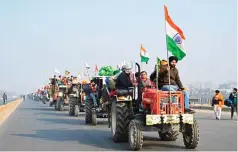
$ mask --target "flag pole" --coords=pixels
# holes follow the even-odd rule
[[[158,104],[158,89],[159,91],[158,84],[159,70],[157,69],[159,68],[158,61],[157,62],[158,56],[156,59],[156,70],[155,68],[156,72],[156,101]]]
[[[165,5],[164,6],[165,20],[165,37],[166,43],[167,57],[168,68],[169,70],[168,69],[169,79],[169,111],[171,115],[171,85],[170,87],[171,82],[170,77],[171,73],[170,73],[169,58],[169,53],[167,45],[167,39],[166,34],[167,36],[166,31],[166,13],[167,9]]]
[[[143,64],[142,60],[140,65],[141,71],[143,71]],[[142,45],[141,43],[140,53],[140,57],[142,57],[141,51],[142,49]]]

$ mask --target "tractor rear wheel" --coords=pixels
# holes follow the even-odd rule
[[[71,116],[75,115],[75,99],[70,98],[69,105],[69,115]]]
[[[92,123],[92,113],[93,101],[91,100],[87,100],[85,106],[85,123],[87,124]]]
[[[75,108],[74,112],[75,110],[75,116],[78,117],[79,117],[79,107],[76,103]]]
[[[60,99],[59,102],[59,111],[63,111],[64,107],[64,100]]]
[[[97,125],[97,116],[96,109],[92,109],[92,125]]]

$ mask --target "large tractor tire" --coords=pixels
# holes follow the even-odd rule
[[[129,129],[129,141],[130,147],[133,151],[137,151],[141,149],[143,145],[143,133],[142,126],[134,120],[132,120],[131,122],[130,120]]]
[[[55,105],[55,110],[57,110],[57,103],[56,105],[57,101],[53,101],[52,104],[53,105]]]
[[[59,111],[63,111],[64,109],[64,100],[60,100],[60,107]]]
[[[60,109],[60,100],[57,100],[55,104],[55,108],[58,112]]]
[[[112,102],[111,113],[111,127],[112,137],[114,142],[124,142],[128,141],[128,130],[130,119],[130,110],[127,104],[129,103],[124,102],[116,103],[116,101],[114,101]]]
[[[76,117],[79,117],[79,107],[76,103],[75,107],[75,111],[74,109],[75,113],[74,111]]]
[[[199,140],[199,128],[198,124],[196,120],[193,121],[195,122],[191,125],[192,124],[186,124],[185,127],[185,132],[183,134],[183,138],[184,144],[187,149],[195,149],[197,147]]]
[[[88,124],[90,123],[91,125],[92,121],[92,113],[93,101],[89,99],[89,100],[86,101],[85,108],[85,123]]]
[[[96,109],[92,109],[92,125],[97,125],[97,114]]]
[[[56,110],[59,111],[63,111],[63,102],[60,98],[58,101],[57,99],[56,106]]]
[[[46,100],[44,96],[42,99],[42,103],[45,104],[46,104]]]
[[[74,116],[75,114],[75,101],[76,103],[75,99],[70,98],[69,105],[69,114],[70,116]]]
[[[159,132],[160,139],[163,141],[176,141],[179,135],[179,132],[177,131],[170,131],[163,133]]]

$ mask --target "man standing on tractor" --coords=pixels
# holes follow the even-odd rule
[[[181,81],[180,80],[178,69],[176,67],[177,61],[178,63],[178,58],[174,56],[170,56],[169,59],[169,66],[167,65],[161,65],[161,67],[159,73],[159,86],[163,86],[161,88],[162,91],[169,91],[169,87],[170,89],[170,91],[178,91],[182,90],[184,93],[184,98],[185,110],[184,108],[185,113],[195,113],[195,111],[191,110],[190,107],[189,100],[189,96],[188,92],[183,86]],[[169,76],[169,69],[170,71],[170,79]],[[170,86],[169,83],[169,78],[170,80]]]
[[[234,88],[232,93],[230,94],[229,98],[232,102],[231,107],[231,119],[233,119],[234,111],[236,112],[236,116],[237,114],[237,101],[238,97],[237,88]]]
[[[52,87],[52,91],[54,94],[55,90],[55,89],[57,81],[56,75],[53,76],[55,77],[51,80]]]

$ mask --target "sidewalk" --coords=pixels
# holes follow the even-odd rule
[[[207,104],[191,104],[191,108],[194,109],[210,110],[213,110],[213,107],[211,105]],[[230,112],[231,110],[231,108],[226,106],[223,106],[222,111]]]

